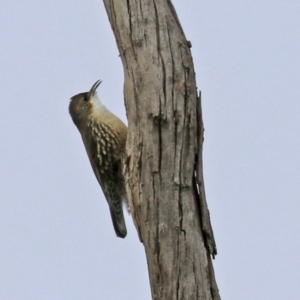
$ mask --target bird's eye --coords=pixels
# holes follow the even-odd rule
[[[88,97],[89,96],[85,95],[84,94],[83,101],[87,102],[88,101]]]

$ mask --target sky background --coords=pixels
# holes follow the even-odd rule
[[[0,80],[1,84],[0,133],[0,300],[91,300],[98,299],[121,300],[151,300],[146,261],[143,246],[139,242],[131,218],[127,216],[128,237],[124,240],[115,237],[107,205],[90,166],[79,134],[68,114],[69,98],[75,94],[88,90],[96,80],[103,79],[99,95],[105,105],[126,122],[123,98],[123,71],[114,38],[102,1],[57,0],[49,1],[2,0],[0,14]],[[205,132],[204,155],[204,171],[207,198],[218,250],[214,266],[222,300],[300,300],[300,159],[300,4],[299,0],[206,1],[192,0],[175,0],[174,4],[187,37],[191,41],[198,86],[202,91]]]

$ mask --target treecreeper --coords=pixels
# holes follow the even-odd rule
[[[123,202],[127,203],[126,191],[124,178],[122,172],[122,157],[125,149],[127,134],[127,127],[123,122],[103,105],[98,96],[96,90],[102,81],[98,79],[88,92],[80,93],[72,97],[69,106],[69,112],[73,121],[80,133],[91,165],[98,182],[101,187],[108,204],[115,232],[118,237],[125,238],[127,234],[123,211]]]

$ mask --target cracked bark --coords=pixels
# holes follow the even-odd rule
[[[131,211],[140,239],[144,245],[147,259],[152,295],[152,299],[178,299],[184,300],[188,299],[215,300],[220,299],[211,258],[216,255],[216,248],[204,191],[202,160],[203,126],[200,98],[197,94],[194,68],[190,49],[191,45],[186,39],[175,10],[170,0],[103,0],[114,33],[124,68],[125,79],[124,92],[129,127],[124,168]]]

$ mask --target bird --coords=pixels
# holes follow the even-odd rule
[[[107,201],[109,208],[114,229],[117,237],[125,238],[127,234],[126,225],[123,212],[123,203],[128,204],[126,194],[125,182],[122,171],[122,158],[125,150],[127,135],[127,126],[115,115],[105,107],[98,97],[96,90],[102,81],[99,80],[94,83],[89,92],[80,93],[71,97],[69,107],[69,112],[73,122],[79,131],[81,135],[92,169]]]

